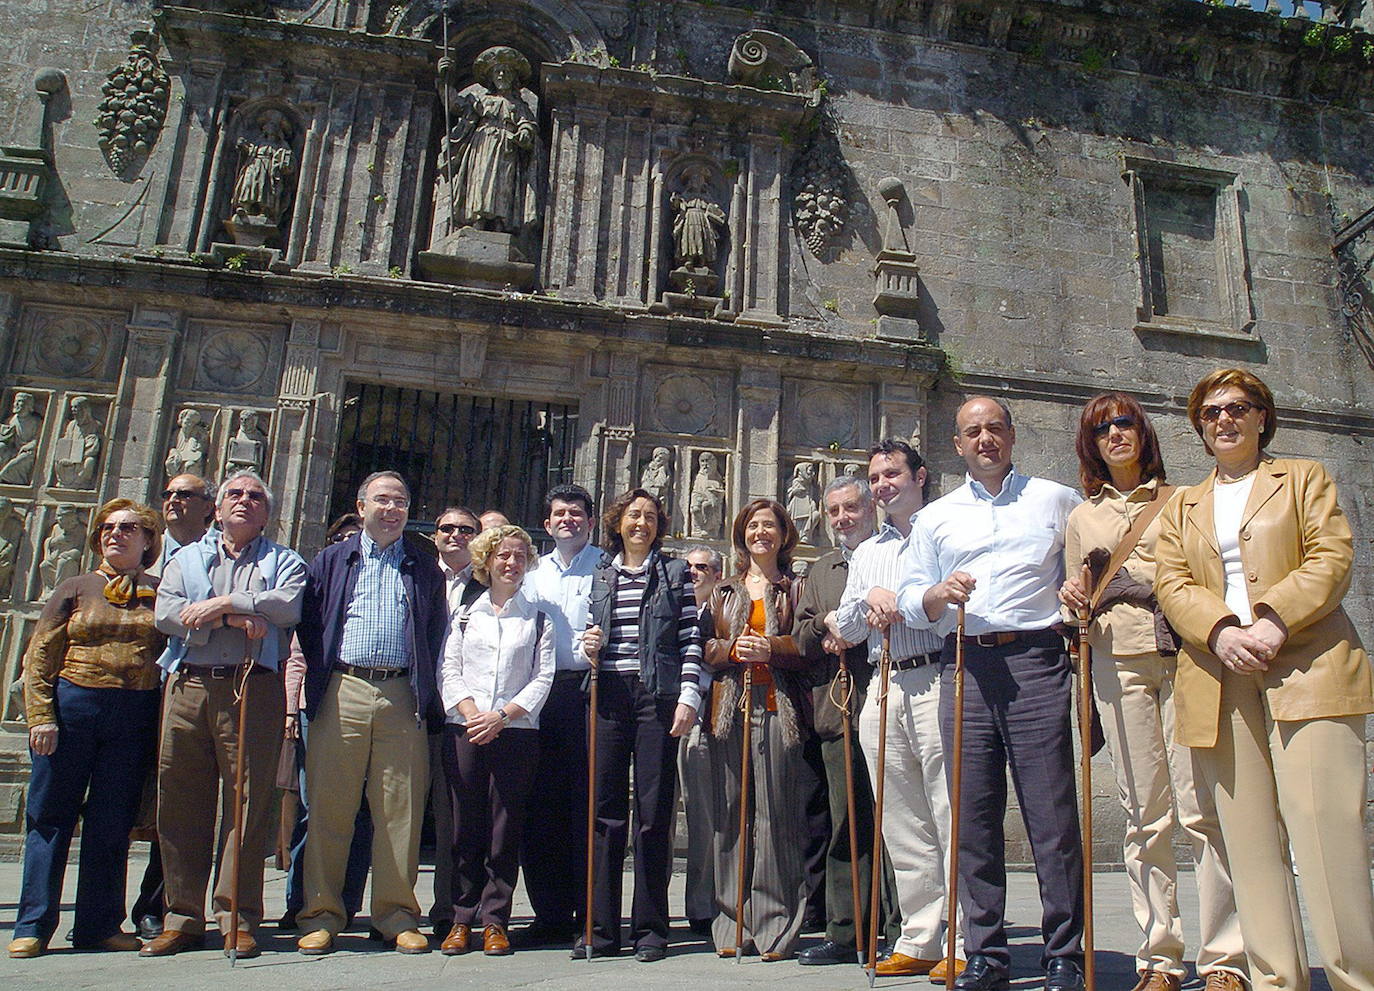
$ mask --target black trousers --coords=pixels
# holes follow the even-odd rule
[[[149,857],[140,886],[139,893],[130,912],[130,920],[136,928],[144,917],[154,917],[160,922],[164,913],[163,890],[163,873],[159,841],[155,839],[150,842]]]
[[[676,699],[659,699],[646,690],[637,674],[606,673],[600,675],[597,720],[596,816],[594,850],[593,947],[597,952],[618,952],[621,946],[623,862],[629,833],[629,774],[633,761],[635,806],[634,875],[630,938],[635,947],[666,946],[669,932],[668,888],[672,864],[671,842],[676,793],[676,760],[678,740],[668,736],[676,706]]]
[[[1070,668],[1061,638],[1051,631],[1042,631],[1002,647],[966,646],[962,790],[959,848],[960,903],[967,915],[965,952],[985,954],[1005,972],[1011,967],[1005,925],[1006,885],[1004,823],[1007,802],[1006,771],[1010,771],[1033,854],[1042,905],[1043,964],[1058,956],[1080,961],[1083,920],[1082,880],[1083,875],[1072,749]],[[946,774],[953,775],[953,637],[944,646],[941,692],[941,732],[947,755]]]
[[[526,835],[520,853],[525,885],[535,917],[540,923],[572,932],[583,913],[585,901],[585,834],[587,810],[587,758],[586,719],[587,699],[581,687],[585,672],[559,671],[540,715],[536,777],[538,784],[538,828]]]
[[[805,921],[822,920],[827,917],[826,893],[827,879],[827,858],[832,832],[828,794],[828,771],[822,751],[822,742],[816,733],[809,731],[802,750],[803,759],[810,773],[800,785],[806,793],[807,845],[804,858],[806,885],[806,905],[803,913]]]
[[[507,728],[487,744],[478,746],[468,742],[464,726],[446,725],[443,758],[454,814],[452,868],[453,922],[479,928],[494,924],[504,927],[509,924],[513,891],[518,879],[520,842],[534,778],[537,735],[533,729]]]

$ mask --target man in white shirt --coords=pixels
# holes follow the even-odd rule
[[[1015,472],[1011,458],[1015,435],[1010,408],[1000,400],[977,396],[962,404],[956,415],[955,447],[968,467],[967,483],[925,508],[916,518],[905,552],[897,605],[908,624],[944,635],[941,715],[942,733],[948,753],[953,733],[953,665],[957,606],[966,604],[964,653],[966,666],[959,872],[968,965],[954,986],[962,991],[994,991],[1007,986],[1010,962],[1005,925],[1006,876],[1003,825],[1006,808],[1006,773],[1009,765],[1037,869],[1041,897],[1046,991],[1082,991],[1082,863],[1072,758],[1070,666],[1057,625],[1065,524],[1080,496],[1066,486]]]
[[[581,485],[565,484],[554,487],[545,495],[545,531],[554,539],[555,549],[543,557],[526,582],[529,596],[547,614],[553,627],[556,662],[554,682],[539,718],[539,760],[536,776],[542,815],[524,834],[521,857],[525,885],[535,917],[534,923],[511,935],[514,945],[526,947],[571,943],[580,931],[578,921],[585,907],[585,841],[587,794],[586,698],[582,686],[590,666],[580,646],[587,623],[593,572],[605,555],[590,541],[595,521],[592,497]]]
[[[869,485],[887,517],[877,532],[854,551],[845,589],[834,615],[834,636],[845,642],[867,641],[870,663],[878,665],[885,630],[889,636],[891,656],[891,681],[888,698],[883,836],[896,881],[902,930],[889,957],[876,965],[879,976],[913,976],[929,973],[943,958],[947,876],[945,858],[949,843],[949,804],[939,723],[939,663],[943,644],[941,636],[903,621],[895,594],[902,577],[901,557],[917,511],[923,507],[928,472],[919,453],[902,440],[884,440],[870,450]],[[876,778],[880,710],[879,691],[869,691],[859,718],[859,739],[872,776]]]

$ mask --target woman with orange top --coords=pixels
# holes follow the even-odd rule
[[[704,648],[705,663],[718,673],[712,690],[711,731],[717,742],[713,748],[716,830],[714,839],[717,909],[712,935],[720,957],[757,952],[766,963],[790,957],[801,930],[806,890],[803,859],[806,846],[805,795],[796,783],[805,775],[801,744],[811,717],[804,660],[791,634],[802,583],[792,572],[791,561],[799,532],[783,506],[771,499],[756,499],[742,509],[731,528],[738,573],[717,585],[709,604],[714,635]],[[743,731],[742,715],[751,719],[749,809],[751,855],[746,858],[743,940],[736,946],[739,869],[739,832]],[[746,668],[751,685],[749,700],[742,700]]]

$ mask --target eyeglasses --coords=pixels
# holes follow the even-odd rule
[[[1252,410],[1258,408],[1257,404],[1242,400],[1238,400],[1221,405],[1205,405],[1199,411],[1199,416],[1202,421],[1208,423],[1217,421],[1223,411],[1233,420],[1239,420]]]
[[[105,522],[100,525],[99,530],[102,535],[108,535],[114,533],[126,535],[132,535],[143,529],[142,523],[134,521],[120,521],[116,522]]]
[[[387,496],[370,496],[370,501],[375,505],[382,508],[408,509],[410,502],[409,498],[401,497],[395,498]]]
[[[713,565],[706,563],[697,563],[687,562],[688,569],[695,572],[712,573],[716,570]]]
[[[177,499],[187,500],[195,498],[204,498],[203,492],[197,490],[181,489],[165,489],[161,494],[162,499],[166,501]]]
[[[476,528],[470,525],[451,523],[440,524],[436,527],[437,531],[445,534],[450,535],[456,532],[461,535],[470,537],[474,535],[478,532]]]
[[[1092,434],[1094,438],[1099,438],[1107,434],[1112,427],[1116,427],[1119,431],[1123,431],[1137,427],[1137,420],[1131,415],[1119,415],[1108,420],[1098,423],[1092,427]]]
[[[266,493],[260,490],[249,490],[238,488],[230,488],[225,493],[225,498],[234,501],[241,501],[246,500],[253,503],[265,503],[267,499]]]

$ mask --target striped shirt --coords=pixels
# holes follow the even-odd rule
[[[654,563],[657,552],[653,552],[643,566],[633,569],[626,566],[618,554],[611,563],[616,575],[613,597],[611,622],[600,657],[600,670],[637,674],[640,670],[640,619],[650,566]],[[702,659],[698,614],[692,584],[689,579],[683,584],[678,605],[678,642],[681,659],[681,686],[678,701],[699,709],[703,692]]]
[[[338,658],[345,665],[382,669],[408,668],[410,664],[409,610],[400,568],[403,552],[403,539],[397,539],[381,550],[365,531],[360,535],[361,563],[352,598],[347,607]]]
[[[869,627],[865,617],[868,611],[866,596],[875,587],[887,589],[895,594],[901,583],[902,564],[901,557],[907,540],[894,526],[885,522],[876,534],[864,541],[852,552],[846,586],[836,611],[836,620],[844,639],[856,643],[867,640],[870,662],[876,666],[881,656],[883,633],[882,629]],[[891,658],[896,661],[941,650],[944,638],[928,630],[914,628],[903,622],[891,626]]]

